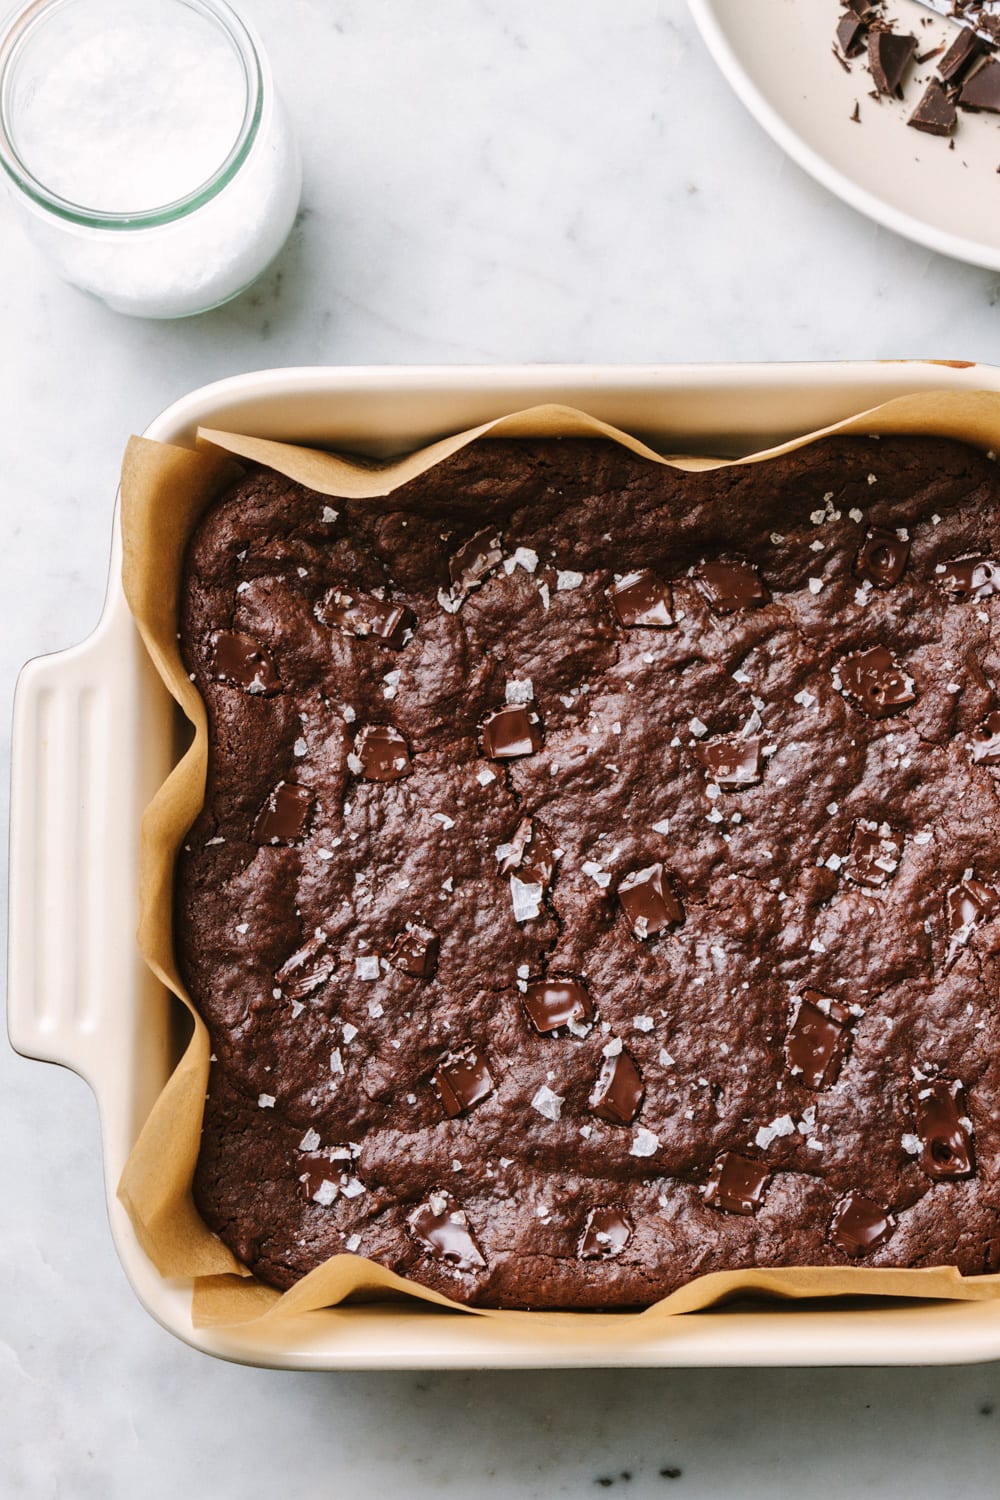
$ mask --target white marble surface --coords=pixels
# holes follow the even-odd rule
[[[293,363],[710,360],[926,355],[1000,361],[1000,280],[898,241],[836,202],[788,163],[730,96],[676,0],[240,0],[266,39],[302,135],[307,173],[303,215],[279,264],[258,288],[218,313],[174,326],[125,321],[50,278],[0,202],[0,677],[6,702],[22,659],[75,642],[91,628],[102,601],[117,464],[125,439],[177,395],[212,378],[261,366]],[[282,1375],[220,1365],[181,1347],[149,1320],[124,1282],[108,1236],[102,1197],[96,1112],[87,1088],[74,1077],[0,1051],[0,1494],[17,1497],[318,1496],[355,1494],[585,1496],[607,1486],[626,1496],[787,1494],[976,1497],[995,1492],[1000,1443],[1000,1368],[868,1372]]]

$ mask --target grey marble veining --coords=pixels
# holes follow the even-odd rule
[[[427,0],[241,0],[268,46],[304,143],[306,183],[302,217],[280,261],[252,292],[212,315],[175,325],[126,321],[51,278],[0,201],[0,686],[6,704],[22,659],[78,641],[94,624],[103,594],[116,472],[125,439],[182,392],[217,377],[261,366],[306,363],[803,359],[919,355],[1000,361],[1000,279],[901,242],[841,205],[785,160],[728,93],[678,0]],[[433,1496],[873,1495],[978,1497],[995,1493],[1000,1452],[1000,1370],[994,1366],[943,1371],[663,1372],[302,1376],[224,1367],[181,1347],[149,1320],[126,1285],[110,1243],[102,1197],[96,1107],[80,1080],[0,1052],[0,1494],[108,1500],[130,1497],[398,1494]]]

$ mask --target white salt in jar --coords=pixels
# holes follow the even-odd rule
[[[15,204],[30,235],[62,276],[122,313],[163,318],[186,316],[227,302],[254,281],[282,248],[298,209],[302,177],[298,151],[262,49],[225,0],[34,0],[8,21],[0,33],[0,160],[8,175]]]

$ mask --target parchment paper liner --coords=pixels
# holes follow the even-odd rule
[[[754,463],[804,445],[828,433],[940,435],[964,440],[987,450],[1000,450],[1000,396],[987,392],[939,392],[898,398],[844,421],[736,461],[659,455],[639,440],[575,409],[548,405],[501,417],[392,462],[375,464],[282,443],[202,429],[198,452],[133,437],[125,454],[121,486],[125,592],[143,639],[165,684],[195,729],[193,743],[147,809],[142,828],[139,945],[148,965],[191,1014],[195,1029],[186,1050],[150,1113],[122,1173],[118,1191],[141,1243],[162,1275],[194,1279],[192,1318],[196,1326],[270,1320],[354,1300],[414,1299],[463,1313],[567,1328],[588,1320],[588,1334],[613,1342],[624,1326],[649,1325],[738,1296],[762,1295],[784,1299],[869,1295],[909,1298],[983,1300],[1000,1297],[1000,1274],[963,1277],[952,1267],[909,1270],[862,1267],[782,1268],[709,1274],[694,1280],[642,1313],[605,1314],[490,1311],[463,1307],[358,1255],[336,1254],[283,1295],[257,1281],[204,1225],[190,1196],[209,1068],[209,1037],[179,978],[172,945],[173,869],[178,849],[203,800],[207,751],[205,706],[182,666],[175,636],[184,547],[205,507],[240,471],[229,455],[265,464],[323,494],[360,499],[384,495],[479,437],[605,436],[651,461],[686,470],[708,470],[733,462]]]

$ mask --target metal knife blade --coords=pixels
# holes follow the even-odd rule
[[[964,6],[957,0],[960,8],[956,9],[955,0],[916,0],[916,2],[945,19],[972,30],[985,41],[997,46],[1000,36],[996,33],[984,28],[981,23],[985,18],[1000,23],[1000,0],[972,0]]]

